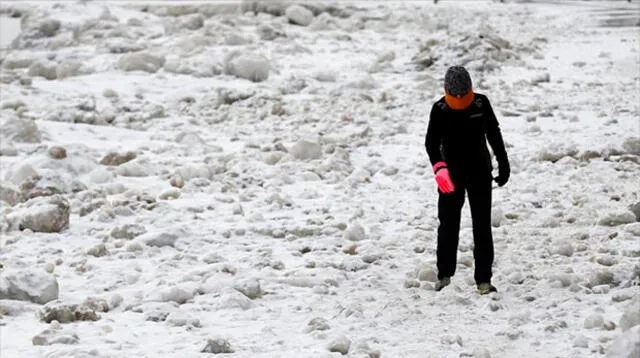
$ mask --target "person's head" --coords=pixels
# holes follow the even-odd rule
[[[450,66],[445,75],[444,87],[445,93],[445,99],[447,103],[452,109],[459,110],[464,109],[470,105],[474,98],[471,78],[467,70],[461,66]]]

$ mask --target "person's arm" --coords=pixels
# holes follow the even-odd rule
[[[434,105],[431,110],[429,123],[425,140],[425,147],[431,163],[433,166],[432,168],[435,175],[435,179],[439,189],[443,193],[450,193],[455,191],[455,186],[450,176],[447,166],[442,157],[441,146],[442,142],[441,117],[442,112]]]
[[[425,145],[428,156],[432,166],[439,162],[443,161],[441,150],[441,144],[442,140],[440,127],[441,115],[436,105],[431,108],[429,123],[425,139]]]
[[[488,99],[485,100],[485,112],[487,120],[486,125],[486,136],[498,163],[499,174],[496,180],[499,186],[503,186],[508,181],[510,174],[510,166],[507,153],[497,118]]]

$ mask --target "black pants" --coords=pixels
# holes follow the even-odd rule
[[[491,229],[491,201],[492,181],[490,175],[480,175],[452,177],[455,187],[455,192],[445,194],[439,191],[438,216],[440,223],[438,230],[437,251],[437,258],[438,278],[450,277],[454,275],[456,269],[461,215],[461,210],[464,204],[466,191],[468,195],[471,212],[473,229],[475,269],[474,276],[476,283],[491,282],[494,253],[493,241]]]

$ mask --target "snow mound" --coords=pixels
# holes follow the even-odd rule
[[[325,319],[321,317],[316,317],[309,321],[305,329],[305,332],[309,333],[317,331],[326,331],[331,329],[329,322]]]
[[[230,343],[227,339],[219,338],[214,339],[209,339],[206,344],[204,348],[201,349],[201,353],[224,354],[234,353],[235,351],[231,347]]]
[[[234,310],[236,309],[247,310],[255,306],[252,300],[244,294],[232,288],[226,287],[221,290],[220,295],[217,300],[215,305],[218,310]]]
[[[286,38],[287,36],[284,31],[268,24],[261,24],[257,27],[256,31],[260,39],[266,41],[271,41],[275,40],[279,38]]]
[[[193,299],[194,295],[194,289],[185,284],[181,286],[173,286],[164,288],[150,295],[149,297],[151,301],[160,302],[174,302],[178,304],[183,304]]]
[[[640,137],[631,137],[626,139],[625,139],[622,145],[623,149],[630,154],[640,156]]]
[[[243,0],[241,4],[241,11],[244,13],[249,12],[260,13],[264,13],[272,15],[278,17],[284,15],[287,8],[287,1],[274,1],[252,0]]]
[[[140,235],[136,237],[135,241],[153,247],[164,247],[166,246],[173,247],[178,239],[178,235],[170,233],[161,232],[148,232]]]
[[[335,352],[339,353],[343,355],[347,355],[349,352],[352,343],[350,339],[345,336],[341,336],[334,339],[334,340],[330,342],[328,348],[330,352]]]
[[[332,83],[337,81],[338,76],[336,71],[329,69],[320,69],[314,74],[314,78],[318,81],[321,82]]]
[[[285,12],[285,16],[289,19],[289,21],[295,24],[302,26],[309,26],[314,19],[314,15],[311,11],[304,7],[298,5],[294,5],[286,8]]]
[[[363,90],[372,90],[380,87],[379,83],[370,75],[364,75],[357,78],[357,79],[346,84],[346,88],[352,89]]]
[[[32,77],[42,77],[48,80],[54,80],[58,78],[57,70],[58,64],[52,61],[46,60],[39,60],[32,63],[29,67],[27,74]]]
[[[25,181],[32,177],[37,177],[39,174],[35,171],[31,165],[23,163],[14,166],[9,169],[5,174],[5,181],[6,181],[17,186],[21,185]]]
[[[53,171],[57,174],[62,175],[68,175],[74,177],[80,176],[89,173],[97,167],[97,164],[93,157],[87,153],[80,152],[68,153],[66,158],[56,159],[47,153],[43,153],[31,156],[25,160],[10,167],[5,175],[5,179],[17,185],[21,183],[30,176],[34,176],[49,171]]]
[[[153,175],[154,169],[150,163],[146,160],[140,159],[135,159],[137,160],[129,161],[120,165],[116,168],[116,173],[124,177],[147,177]]]
[[[158,195],[158,200],[173,200],[178,199],[181,195],[181,191],[176,188],[168,188],[164,190]]]
[[[229,46],[238,46],[245,45],[251,43],[251,40],[240,34],[235,32],[230,32],[232,33],[227,33],[225,36],[225,44]]]
[[[32,344],[35,346],[66,345],[72,345],[79,344],[79,338],[77,334],[70,329],[63,329],[61,325],[57,322],[53,322],[50,327],[46,329],[32,338]],[[63,356],[68,356],[69,352],[65,352]],[[72,356],[77,357],[76,354]]]
[[[636,326],[620,335],[612,342],[607,351],[606,358],[636,358],[640,356],[640,326]]]
[[[94,72],[94,70],[88,67],[79,61],[73,60],[70,60],[62,62],[56,66],[56,79],[64,79],[77,76],[90,74]]]
[[[640,202],[639,202],[629,205],[628,209],[635,215],[636,219],[636,221],[640,222]]]
[[[578,151],[575,145],[569,145],[558,143],[552,143],[551,145],[547,146],[540,151],[538,158],[541,161],[548,161],[554,163],[565,157],[570,157],[574,158],[578,155]]]
[[[42,134],[37,125],[33,120],[26,119],[22,118],[12,117],[5,121],[0,129],[4,140],[28,143],[40,143],[42,140]]]
[[[179,311],[169,313],[165,320],[169,325],[176,327],[181,327],[188,326],[197,328],[202,327],[200,320],[197,318]]]
[[[130,53],[122,55],[118,61],[118,69],[125,71],[142,71],[150,73],[155,73],[165,65],[165,57],[161,55],[155,55],[145,51],[141,51],[139,52]]]
[[[261,297],[263,293],[262,289],[261,289],[259,281],[256,279],[248,279],[238,283],[233,287],[237,290],[249,298],[253,300]]]
[[[354,222],[348,226],[344,233],[344,237],[346,240],[353,241],[360,241],[366,239],[366,235],[365,230],[359,223]]]
[[[208,18],[217,15],[225,15],[229,16],[237,13],[239,9],[239,5],[234,2],[218,2],[204,3],[202,2],[197,4],[178,4],[174,3],[169,5],[161,5],[157,3],[152,3],[143,7],[144,10],[159,17],[187,17],[196,14],[200,14]]]
[[[145,227],[141,225],[137,224],[126,224],[121,226],[115,227],[112,230],[110,234],[113,238],[120,239],[132,240],[136,237],[146,233],[147,231]]]
[[[28,301],[39,304],[45,304],[58,298],[59,292],[59,287],[57,279],[52,275],[36,269],[21,269],[19,270],[7,270],[0,274],[0,299],[10,299],[15,300]]]
[[[460,33],[454,33],[447,31],[448,35],[445,41],[434,38],[428,39],[421,44],[418,51],[411,59],[419,71],[434,66],[439,69],[444,69],[453,63],[463,66],[472,71],[479,72],[489,72],[500,68],[505,63],[519,64],[522,54],[531,53],[537,49],[536,43],[514,44],[488,31],[483,31],[474,34]],[[466,21],[462,18],[456,18],[455,21]],[[441,21],[447,21],[444,17]]]
[[[102,167],[98,167],[93,170],[85,176],[83,177],[87,182],[87,184],[102,184],[111,183],[116,178],[116,174],[114,172]]]
[[[1,109],[11,109],[15,111],[16,111],[20,108],[26,107],[26,105],[23,100],[15,99],[13,100],[9,100],[3,101],[1,105],[0,106]]]
[[[619,212],[611,212],[606,214],[598,220],[598,224],[604,226],[618,226],[635,222],[636,218],[635,214],[629,211],[621,211]]]
[[[79,181],[75,177],[63,172],[57,172],[53,170],[43,169],[36,175],[28,177],[28,178],[20,183],[20,188],[23,198],[26,200],[44,196],[50,196],[58,194],[65,194],[76,193],[87,189],[86,185]]]
[[[5,180],[15,187],[15,190],[19,191],[20,201],[24,201],[38,197],[60,194],[66,194],[77,193],[86,190],[87,186],[77,178],[79,174],[86,170],[85,166],[91,166],[91,162],[84,163],[86,158],[73,156],[74,157],[62,157],[62,153],[56,152],[53,154],[60,159],[56,159],[49,152],[48,155],[40,155],[23,162],[10,167],[5,174]],[[9,186],[3,186],[7,191]],[[39,169],[34,169],[34,166]]]
[[[42,59],[42,56],[36,55],[35,57],[32,52],[18,51],[8,52],[2,64],[4,68],[11,70],[29,68],[34,62]]]
[[[336,19],[328,13],[324,12],[315,17],[309,28],[314,31],[328,31],[336,29],[337,25]]]
[[[200,14],[190,14],[192,15],[187,15],[180,18],[178,26],[182,29],[190,30],[194,31],[199,29],[203,27],[206,19],[204,15]]]
[[[11,186],[0,185],[0,199],[9,205],[14,206],[24,201],[23,193]]]
[[[118,166],[137,158],[137,153],[129,151],[124,153],[112,152],[108,153],[100,162],[100,164],[110,166]]]
[[[98,321],[101,317],[96,312],[97,306],[86,303],[76,304],[65,303],[59,300],[55,300],[47,303],[39,312],[40,320],[44,322],[49,323],[56,321],[62,324],[80,321]],[[105,304],[99,307],[103,311],[108,310],[108,306]]]
[[[61,27],[61,23],[60,20],[54,19],[46,19],[37,23],[37,28],[42,36],[47,37],[51,37],[55,36],[58,31]]]
[[[322,156],[322,147],[320,143],[309,141],[310,140],[301,139],[294,144],[289,151],[291,155],[295,158],[301,160],[305,160],[320,159]]]
[[[40,197],[32,199],[23,204],[18,205],[15,210],[6,216],[6,220],[9,226],[9,230],[22,230],[29,229],[35,232],[53,233],[62,231],[69,227],[70,207],[69,203],[65,198],[60,195],[55,195],[48,197]]]
[[[190,147],[199,147],[203,145],[204,145],[204,140],[197,133],[185,132],[181,132],[175,137],[177,143]]]
[[[261,82],[267,80],[269,76],[270,66],[269,60],[265,57],[261,55],[253,53],[245,53],[238,51],[234,51],[227,56],[224,61],[224,73],[230,75],[255,82]]]
[[[222,68],[215,56],[207,53],[201,54],[189,57],[181,57],[173,55],[169,56],[164,66],[164,71],[171,73],[189,75],[200,78],[212,77],[222,73]]]
[[[67,153],[65,148],[64,147],[56,146],[51,146],[47,151],[47,152],[52,158],[57,159],[63,159],[67,157]]]
[[[636,295],[625,311],[620,319],[619,326],[622,331],[627,331],[632,328],[636,326],[640,325],[640,295]]]
[[[585,318],[584,324],[584,328],[588,329],[599,328],[603,327],[604,323],[604,319],[602,315],[598,314],[593,314]]]

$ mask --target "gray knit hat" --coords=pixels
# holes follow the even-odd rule
[[[464,67],[460,66],[451,66],[447,71],[445,77],[445,81],[444,85],[446,93],[455,96],[462,96],[468,93],[472,88],[472,83],[471,78],[468,72]]]

